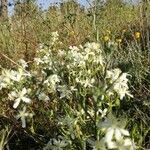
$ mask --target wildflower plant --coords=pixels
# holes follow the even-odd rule
[[[29,65],[23,60],[19,60],[20,67],[15,70],[10,70],[2,69],[0,77],[0,89],[2,92],[7,89],[7,93],[3,98],[4,101],[8,100],[13,103],[12,105],[16,112],[14,114],[16,119],[21,120],[22,128],[27,128],[28,126],[27,118],[31,118],[37,122],[36,120],[46,118],[47,122],[53,125],[54,129],[52,133],[54,136],[49,138],[51,139],[44,148],[45,150],[52,149],[78,149],[79,146],[82,149],[86,149],[88,144],[88,140],[94,139],[99,141],[103,140],[107,149],[118,148],[118,142],[120,146],[131,146],[131,142],[129,139],[129,132],[124,129],[116,127],[112,124],[104,126],[105,132],[99,128],[99,123],[106,119],[109,113],[113,113],[113,107],[117,108],[116,101],[122,100],[127,96],[132,97],[129,90],[128,83],[128,73],[124,73],[118,68],[111,68],[107,63],[105,53],[99,43],[87,43],[84,45],[72,46],[64,50],[59,48],[59,36],[57,32],[51,34],[51,44],[48,46],[43,45],[45,44],[40,45],[36,55],[32,69],[28,71],[26,69]],[[33,128],[39,126],[33,123]],[[93,148],[97,149],[93,144]],[[128,138],[124,138],[125,135]]]

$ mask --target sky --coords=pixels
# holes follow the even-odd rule
[[[42,6],[42,7],[45,11],[50,5],[51,4],[56,3],[62,1],[62,0],[36,0],[38,5]],[[86,1],[93,1],[91,0],[77,0],[81,5],[88,6],[88,2]],[[9,14],[10,16],[13,12],[13,7],[9,7]],[[135,3],[141,0],[124,0],[130,2]],[[14,1],[12,0],[8,0],[8,2],[12,3]],[[64,1],[66,0],[63,0]]]
[[[37,0],[38,4],[42,4],[43,8],[46,9],[47,9],[49,5],[53,3],[60,2],[62,0]],[[78,2],[82,5],[87,5],[87,3],[88,5],[87,0],[78,0]]]
[[[39,5],[40,7],[41,5],[44,10],[48,9],[48,7],[52,4],[57,3],[63,0],[36,0],[38,5]],[[77,0],[80,4],[85,6],[88,5],[87,0]],[[13,12],[13,6],[12,6],[8,8],[8,12],[10,16]],[[8,0],[8,3],[12,3],[14,1],[12,0]]]
[[[46,9],[47,9],[50,4],[59,2],[62,0],[37,0],[38,4],[42,4],[43,8]],[[91,1],[93,0],[76,0],[82,5],[87,6],[88,4],[88,2],[86,1]],[[141,1],[139,0],[124,0],[126,1],[134,3]],[[64,1],[65,1],[66,0],[64,0]]]

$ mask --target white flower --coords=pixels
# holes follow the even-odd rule
[[[6,88],[8,84],[9,82],[10,84],[10,80],[7,84],[7,82],[4,82],[3,77],[4,76],[0,76],[0,91],[2,88]]]
[[[23,78],[23,74],[24,76],[23,71],[22,72],[20,68],[19,71],[10,70],[4,69],[2,71],[2,75],[0,77],[0,89],[5,88],[9,85],[12,85],[13,84],[12,81],[15,81],[20,82]]]
[[[94,63],[99,64],[103,66],[104,62],[102,55],[101,54],[97,56],[96,56],[93,61]]]
[[[90,49],[93,50],[99,50],[100,48],[100,44],[94,42],[90,43],[89,42],[85,44],[85,47]]]
[[[108,142],[113,140],[113,135],[114,137],[118,142],[122,137],[123,136],[129,136],[129,132],[127,130],[119,128],[120,127],[109,127],[106,131],[105,141]]]
[[[26,107],[24,107],[22,111],[19,111],[19,114],[15,117],[18,119],[16,120],[21,119],[22,123],[22,127],[25,128],[26,126],[26,122],[25,118],[28,117],[32,117],[34,115],[31,113],[26,112]]]
[[[108,143],[113,140],[114,130],[113,128],[108,128],[106,132],[105,138],[105,142]]]
[[[54,74],[50,76],[47,78],[48,79],[44,81],[44,85],[45,83],[49,88],[50,86],[51,90],[55,91],[56,87],[56,84],[60,82],[60,80],[58,76],[59,75]]]
[[[78,67],[76,66],[80,67],[84,66],[83,67],[85,66],[84,57],[77,47],[73,46],[74,47],[69,47],[70,49],[68,52],[67,57],[70,61],[70,65],[73,65],[74,67]]]
[[[117,68],[112,70],[107,70],[106,75],[106,79],[109,79],[109,83],[112,84],[112,88],[111,88],[107,91],[109,95],[113,95],[115,91],[120,97],[120,99],[122,99],[126,96],[125,95],[131,96],[129,97],[134,97],[130,94],[128,86],[127,82],[128,84],[128,80],[127,78],[128,74],[126,73],[122,73],[120,69]]]
[[[127,95],[131,97],[133,97],[128,90],[128,87],[123,86],[125,87],[120,86],[116,87],[118,86],[114,86],[114,90],[117,92],[120,97],[120,99],[122,99],[126,96],[124,95]]]
[[[120,99],[124,99],[122,98],[126,96],[124,95],[127,95],[131,97],[133,97],[130,93],[128,89],[129,89],[127,84],[128,80],[126,77],[128,75],[125,73],[123,73],[116,81],[113,86],[115,91],[119,94],[120,98]]]
[[[115,142],[111,141],[110,140],[107,144],[108,149],[116,149],[117,147]]]
[[[84,60],[84,56],[79,52],[75,50],[72,50],[68,52],[68,58],[74,62],[78,64],[79,62]]]
[[[11,84],[11,78],[12,74],[11,70],[3,69],[2,72],[1,79],[3,83],[3,86],[7,86],[7,84]]]
[[[120,133],[121,131],[122,135],[127,136],[129,136],[129,132],[127,130],[123,129],[120,128]]]
[[[89,87],[93,87],[93,82],[94,84],[95,80],[94,78],[90,79],[87,78],[83,80],[83,79],[76,78],[76,82],[81,84],[82,85],[86,88]]]
[[[107,144],[108,149],[112,149],[123,150],[135,150],[136,149],[134,144],[131,139],[127,138],[123,139],[122,137],[120,140],[116,141],[111,141],[108,143]]]
[[[90,51],[88,53],[87,51],[84,57],[84,60],[90,60],[91,56],[93,58],[94,57],[95,59],[95,53]]]
[[[22,79],[23,72],[19,71],[21,72],[13,71],[12,69],[11,74],[11,79],[18,82]]]
[[[74,46],[70,46],[69,49],[72,51],[79,51],[80,49],[78,47]]]
[[[30,99],[25,96],[27,93],[27,92],[26,88],[24,88],[20,91],[14,91],[9,94],[9,97],[10,99],[15,101],[14,106],[13,104],[13,108],[15,108],[16,109],[20,103],[22,101],[26,103],[30,103],[31,101],[31,99]]]
[[[48,96],[44,93],[43,92],[39,94],[38,97],[39,100],[46,101],[50,100]]]
[[[64,98],[67,97],[65,98],[70,98],[70,97],[72,94],[71,90],[65,85],[61,85],[63,86],[58,86],[58,90],[60,93],[60,99]]]
[[[62,57],[66,55],[66,51],[64,50],[58,50],[58,56]]]
[[[53,142],[54,144],[58,149],[63,148],[67,146],[67,143],[65,141],[59,140],[54,139]]]
[[[43,49],[44,48],[44,44],[42,43],[39,44],[39,49]]]
[[[112,83],[118,79],[121,73],[121,70],[118,68],[111,70],[107,70],[106,75],[106,79],[109,78],[110,79],[110,83]]]
[[[63,150],[68,144],[65,140],[61,139],[55,140],[57,139],[51,139],[44,148],[44,150]]]
[[[52,36],[51,43],[52,45],[57,41],[59,36],[57,30],[56,32],[52,32],[51,35]]]
[[[98,109],[98,111],[96,113],[97,117],[98,116],[101,114],[100,118],[101,116],[102,118],[106,116],[107,111],[106,107],[104,110]],[[95,112],[93,109],[89,109],[88,112],[92,118],[93,116],[94,118]]]
[[[28,65],[26,61],[22,59],[21,59],[18,61],[20,65],[24,68],[28,67]]]
[[[105,144],[106,144],[108,149],[112,149],[125,150],[134,150],[135,145],[134,145],[133,141],[129,138],[130,134],[129,133],[126,129],[119,127],[119,125],[121,122],[119,123],[113,115],[109,114],[108,117],[110,119],[104,119],[106,120],[102,122],[97,126],[100,127],[105,134],[104,139]]]
[[[132,146],[132,144],[131,139],[127,138],[125,138],[129,136],[129,132],[127,130],[119,128],[120,127],[110,127],[106,130],[105,141],[109,149],[119,148],[122,147],[122,148],[121,150],[125,147]]]
[[[44,61],[40,58],[34,58],[34,62],[35,61],[37,65],[42,64],[44,64]]]
[[[6,69],[2,70],[2,75],[0,77],[1,87],[5,87],[4,88],[8,85],[12,85],[13,84],[12,81],[20,82],[20,81],[24,79],[24,77],[29,76],[31,76],[30,73],[25,73],[22,68],[19,68],[18,71],[12,70],[8,70]]]
[[[49,55],[46,55],[42,58],[44,63],[46,64],[50,64],[51,67],[52,61]]]
[[[101,117],[104,118],[106,115],[108,110],[107,109],[106,107],[104,110],[98,109],[98,113],[99,111],[101,113]]]
[[[84,47],[80,46],[79,47],[79,48],[75,46],[69,47],[68,55],[67,58],[72,62],[70,62],[73,66],[78,67],[85,68],[87,63],[92,63],[93,65],[98,64],[104,65],[103,64],[104,62],[102,56],[102,51],[100,49],[100,45],[98,43],[94,43],[95,42],[91,43],[86,43]]]
[[[90,79],[87,79],[81,83],[83,84],[85,88],[88,87],[93,87],[93,82],[94,84],[95,80],[94,78]]]
[[[29,72],[25,72],[22,68],[19,68],[18,71],[13,71],[12,69],[11,74],[11,79],[15,81],[19,82],[25,78],[23,77],[31,77],[31,74]]]
[[[57,31],[56,32],[52,32],[51,34],[53,38],[57,38],[59,35]]]

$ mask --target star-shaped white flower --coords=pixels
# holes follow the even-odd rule
[[[16,117],[17,121],[19,119],[21,119],[22,123],[22,127],[25,128],[26,126],[26,119],[24,118],[28,117],[32,117],[34,115],[31,113],[26,112],[26,107],[24,107],[22,111],[19,111],[19,113]]]
[[[32,100],[26,97],[27,92],[26,88],[24,88],[20,91],[16,91],[18,92],[14,91],[9,94],[9,98],[12,100],[15,100],[15,102],[13,106],[13,108],[15,108],[16,109],[19,105],[21,101],[25,102],[26,103],[30,103],[31,101]]]

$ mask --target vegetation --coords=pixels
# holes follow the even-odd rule
[[[48,10],[44,10],[37,5],[36,0],[28,1],[30,0],[15,1],[8,6],[14,6],[14,11],[9,17],[7,14],[6,0],[1,0],[0,45],[0,94],[1,98],[0,103],[0,150],[17,150],[21,149],[26,150],[34,149],[53,150],[89,150],[146,150],[150,149],[150,91],[150,21],[150,0],[144,0],[139,3],[133,4],[118,0],[96,1],[89,2],[89,6],[85,7],[73,0],[63,2],[49,6]]]

